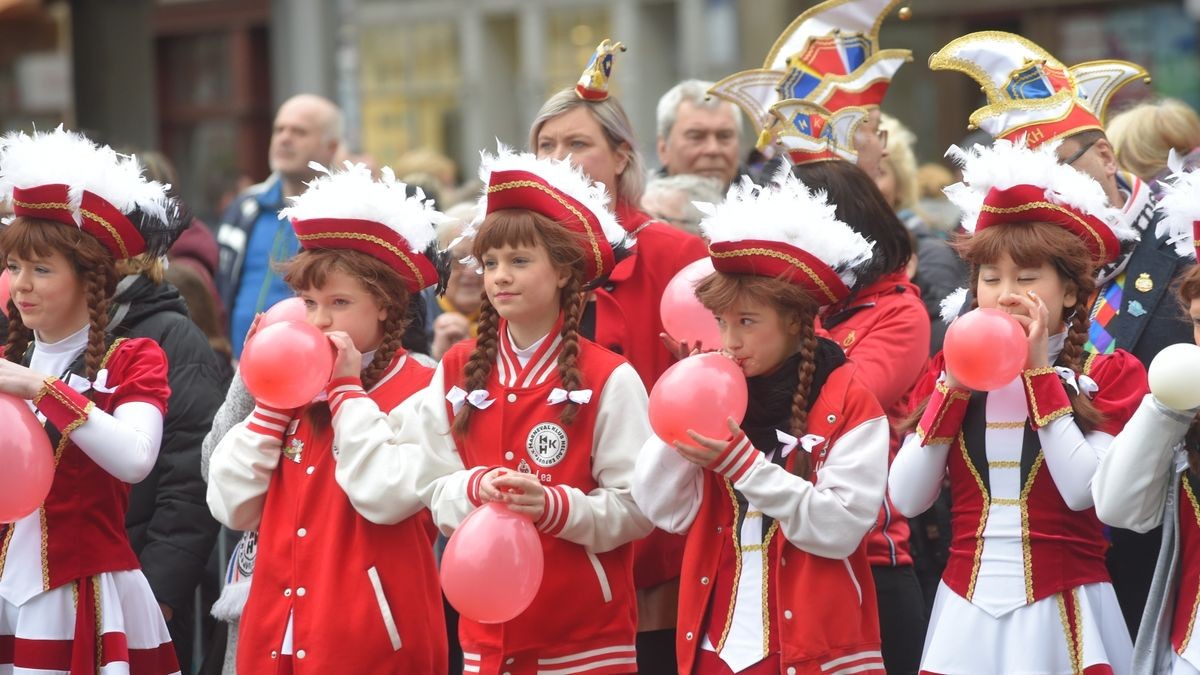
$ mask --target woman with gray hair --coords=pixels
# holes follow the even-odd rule
[[[586,305],[580,328],[585,337],[625,357],[638,372],[648,391],[676,357],[664,344],[658,304],[666,285],[682,267],[707,255],[707,248],[700,238],[653,219],[639,207],[647,175],[630,120],[619,102],[607,93],[614,52],[624,45],[603,41],[575,87],[559,91],[543,105],[530,129],[529,148],[540,158],[569,159],[594,181],[605,184],[619,222],[636,240],[628,256],[618,263],[609,278],[601,280]],[[634,544],[634,580],[637,590],[639,618],[637,649],[639,672],[675,672],[675,628],[679,579],[684,538],[657,530]]]

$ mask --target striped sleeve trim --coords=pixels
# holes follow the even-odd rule
[[[722,453],[710,464],[709,468],[736,483],[762,458],[762,454],[754,447],[744,432],[729,441]]]
[[[326,392],[332,415],[336,415],[340,407],[344,402],[356,398],[366,398],[367,394],[363,388],[360,377],[354,376],[348,376],[332,380],[326,387]]]
[[[482,500],[480,496],[480,488],[483,477],[492,467],[480,467],[475,469],[468,480],[467,487],[467,497],[473,506],[478,507],[482,505]]]
[[[556,536],[564,529],[568,519],[570,509],[569,504],[569,496],[565,487],[558,485],[544,486],[545,501],[545,508],[542,516],[535,524],[540,531],[551,536]]]
[[[256,405],[248,420],[247,427],[250,431],[282,441],[288,425],[292,418],[291,411],[273,408],[260,404]]]

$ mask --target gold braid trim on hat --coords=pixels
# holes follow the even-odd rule
[[[586,233],[594,258],[598,277],[605,273],[601,249],[598,244],[592,227],[584,215],[575,207],[554,191],[544,184],[530,180],[517,180],[487,186],[486,194],[517,188],[533,188],[541,191],[548,195],[573,214],[581,223]]]
[[[768,248],[747,248],[724,252],[710,251],[711,256],[718,259],[742,257],[752,255],[763,255],[781,260],[803,271],[810,279],[825,295],[831,303],[836,303],[838,298],[814,270],[805,263],[797,258]]]
[[[1102,237],[1087,221],[1073,211],[1047,201],[1036,201],[1013,207],[995,207],[984,203],[981,208],[982,211],[995,214],[1011,214],[1022,213],[1037,208],[1046,208],[1060,213],[1067,216],[1083,227],[1092,238],[1096,241],[1103,259],[1108,260],[1108,252]]]
[[[130,256],[123,240],[113,225],[104,218],[97,214],[86,209],[80,208],[81,215],[97,222],[113,237],[119,247],[122,259],[128,259]]]
[[[412,261],[410,257],[397,247],[381,238],[357,232],[323,232],[318,234],[302,235],[297,235],[297,239],[302,242],[323,239],[343,239],[365,241],[382,247],[398,257],[409,268],[418,284],[424,289],[427,285],[419,269]]]

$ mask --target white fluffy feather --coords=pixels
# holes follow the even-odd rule
[[[406,184],[398,181],[390,168],[386,167],[381,171],[381,179],[376,181],[366,165],[346,162],[342,170],[333,172],[314,162],[309,166],[322,174],[309,183],[305,192],[291,199],[291,205],[281,211],[281,216],[297,220],[328,218],[356,219],[377,222],[398,233],[416,253],[423,253],[436,236],[436,226],[450,219],[434,208],[432,200],[427,200],[419,189],[414,197],[406,196]]]
[[[944,192],[962,212],[961,223],[968,232],[973,232],[985,197],[992,188],[1006,189],[1019,185],[1032,185],[1044,188],[1048,201],[1094,216],[1107,224],[1119,240],[1136,239],[1137,233],[1121,225],[1120,210],[1110,207],[1103,187],[1088,175],[1058,162],[1056,150],[1062,142],[1045,143],[1034,149],[1026,148],[1023,138],[1016,142],[999,139],[989,148],[977,145],[969,150],[952,145],[945,154],[962,167],[963,181],[945,188]]]
[[[621,227],[609,206],[610,198],[604,183],[594,182],[567,160],[539,159],[531,153],[519,153],[497,141],[498,153],[494,155],[482,150],[479,176],[484,185],[488,185],[492,172],[514,170],[531,172],[584,205],[593,213],[600,224],[606,240],[614,247],[627,237],[626,231]],[[486,190],[478,202],[477,219],[465,236],[472,236],[476,226],[486,212]]]
[[[1162,190],[1159,206],[1163,213],[1162,225],[1168,234],[1169,240],[1174,246],[1179,255],[1194,258],[1196,254],[1194,242],[1194,224],[1200,220],[1200,170],[1186,171],[1182,161],[1172,148],[1168,164],[1173,173],[1161,182]]]
[[[695,203],[704,215],[700,226],[712,243],[753,239],[781,242],[802,249],[829,265],[848,286],[852,286],[862,265],[871,260],[873,244],[836,217],[836,207],[829,202],[824,191],[812,191],[788,171],[782,171],[775,178],[775,185],[760,187],[746,177],[731,186],[723,203],[717,205]]]
[[[968,289],[964,287],[960,287],[945,297],[940,304],[940,317],[945,324],[949,325],[960,313],[965,302]]]
[[[51,184],[65,184],[69,186],[69,200],[74,210],[78,208],[84,191],[89,191],[104,199],[124,214],[129,214],[137,210],[162,221],[166,221],[167,186],[143,178],[141,165],[135,157],[117,154],[111,147],[98,145],[77,132],[66,131],[60,126],[51,132],[11,133],[0,139],[0,199],[6,201],[11,199],[14,188],[28,188]],[[76,211],[75,216],[78,225],[80,218]]]

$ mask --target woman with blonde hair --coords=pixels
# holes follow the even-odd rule
[[[1158,195],[1157,180],[1167,174],[1167,160],[1172,149],[1181,155],[1187,154],[1200,146],[1200,115],[1187,104],[1176,99],[1167,98],[1156,101],[1141,103],[1120,113],[1111,119],[1106,130],[1108,137],[1114,148],[1119,167],[1134,174],[1152,185],[1152,190]]]

